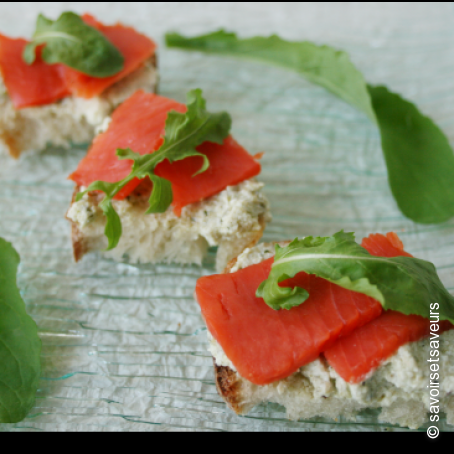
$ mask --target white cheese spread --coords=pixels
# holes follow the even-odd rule
[[[208,349],[211,354],[215,359],[216,365],[221,366],[228,367],[236,372],[236,368],[224,352],[222,348],[208,330],[207,335],[209,343]]]

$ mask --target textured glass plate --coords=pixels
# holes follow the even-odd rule
[[[0,32],[14,36],[30,36],[38,11],[55,18],[61,10],[89,11],[108,23],[119,20],[132,25],[159,41],[160,93],[184,102],[187,90],[197,87],[203,88],[210,110],[228,110],[233,116],[233,134],[252,153],[265,151],[260,179],[266,183],[265,191],[271,202],[274,218],[265,231],[264,240],[279,240],[312,234],[325,236],[341,229],[356,232],[359,239],[370,232],[397,231],[410,252],[434,262],[445,285],[454,292],[454,220],[440,225],[417,225],[402,217],[389,190],[377,131],[364,116],[316,86],[310,85],[295,74],[261,64],[165,49],[162,42],[164,31],[175,30],[189,34],[207,32],[222,26],[245,35],[278,33],[289,39],[308,39],[346,49],[371,83],[382,83],[416,102],[424,112],[436,120],[454,144],[454,9],[452,4],[306,4],[92,3],[4,3],[0,4]],[[377,412],[365,412],[354,422],[341,420],[288,421],[282,408],[275,405],[260,405],[245,418],[232,415],[215,391],[211,358],[206,349],[206,329],[192,295],[197,277],[212,273],[213,253],[209,256],[204,267],[167,265],[141,266],[115,263],[90,254],[79,265],[73,264],[68,222],[64,218],[74,186],[66,178],[86,152],[76,148],[69,150],[50,150],[25,156],[18,162],[0,156],[0,235],[13,242],[23,258],[18,281],[29,312],[38,324],[43,346],[42,357],[43,373],[35,407],[21,424],[0,426],[4,430],[404,430],[377,422]]]

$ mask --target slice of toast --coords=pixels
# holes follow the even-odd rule
[[[176,216],[171,206],[165,213],[147,214],[150,185],[140,185],[133,194],[121,201],[113,200],[113,205],[121,219],[123,232],[118,246],[111,251],[103,252],[104,256],[121,262],[126,255],[131,263],[150,263],[165,262],[201,264],[210,246],[217,246],[216,268],[222,271],[226,263],[246,248],[254,245],[261,239],[266,224],[271,219],[268,201],[261,191],[263,184],[252,179],[227,188],[219,193],[200,202],[191,204],[183,208],[181,216]],[[86,252],[103,251],[107,248],[107,240],[104,234],[105,218],[98,205],[102,198],[103,194],[91,193],[78,202],[74,201],[81,188],[76,187],[74,192],[70,209],[67,214],[67,219],[72,223],[72,241],[75,261],[80,260]]]
[[[12,158],[19,158],[22,152],[30,150],[40,150],[49,145],[67,148],[72,144],[85,144],[91,142],[97,131],[109,117],[115,108],[139,89],[155,93],[157,89],[158,79],[156,56],[154,55],[139,68],[107,89],[104,93],[97,97],[86,99],[70,96],[51,104],[35,107],[31,107],[15,110],[0,76],[0,149],[5,149]]]
[[[232,364],[226,365],[229,361],[219,344],[213,338],[216,348],[209,351],[220,356],[218,362],[213,355],[215,381],[218,392],[231,410],[238,414],[246,414],[259,403],[270,402],[279,404],[285,407],[289,418],[294,420],[321,417],[337,421],[344,420],[356,421],[359,412],[365,409],[380,408],[379,421],[416,429],[428,421],[430,412],[428,385],[430,370],[427,363],[429,339],[403,345],[395,354],[379,367],[364,382],[357,384],[350,384],[344,381],[328,364],[322,356],[314,362],[308,364],[289,377],[263,386],[256,385],[239,375]],[[447,331],[440,336],[440,357],[444,358],[440,366],[440,375],[444,380],[440,390],[440,410],[445,412],[447,423],[454,425],[454,381],[451,374],[454,369],[454,331]],[[263,251],[273,250],[272,243],[263,243],[245,251],[238,257],[230,261],[223,272],[227,273],[234,272],[240,267],[247,266],[260,262],[269,256],[263,255]]]

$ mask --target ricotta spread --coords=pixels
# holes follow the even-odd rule
[[[337,418],[340,414],[354,420],[357,411],[366,408],[381,408],[379,420],[412,428],[418,428],[427,421],[427,413],[430,407],[429,383],[430,365],[427,361],[429,357],[429,339],[423,339],[403,346],[359,384],[351,384],[342,379],[329,364],[320,358],[302,367],[290,377],[264,386],[257,386],[239,376],[241,383],[244,408],[248,409],[264,401],[275,402],[285,406],[291,419],[308,418],[318,416]],[[454,392],[454,330],[443,333],[440,337],[440,394],[441,410],[445,412],[448,424],[454,424],[454,399],[450,397]],[[239,255],[236,263],[231,272],[262,261],[274,255],[274,246],[269,243],[263,243],[247,249]],[[234,366],[226,355],[217,341],[208,333],[210,352],[219,366],[227,366],[236,371]]]
[[[246,248],[237,258],[236,262],[232,267],[230,271],[232,273],[249,266],[255,264],[259,263],[275,255],[275,248],[274,244],[268,243],[260,243],[255,246],[250,248]],[[287,242],[280,242],[275,244],[277,244],[283,247],[289,243]]]
[[[207,329],[207,335],[209,343],[208,349],[215,361],[218,366],[228,367],[236,372],[236,368],[224,352],[220,345],[211,334]]]

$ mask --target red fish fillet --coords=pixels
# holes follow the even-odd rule
[[[352,383],[357,383],[362,381],[377,367],[398,350],[399,347],[407,343],[419,340],[429,335],[430,331],[430,320],[417,315],[407,315],[394,311],[386,311],[379,317],[348,335],[338,339],[332,347],[323,352],[328,362],[345,381]],[[412,256],[403,250],[403,245],[395,233],[389,233],[385,236],[380,234],[373,234],[363,240],[362,244],[372,255],[388,257]],[[452,327],[449,322],[444,321],[439,324],[440,328],[438,334]]]
[[[9,95],[14,107],[18,109],[26,107],[42,105],[51,103],[70,95],[71,93],[61,75],[61,65],[58,64],[50,65],[42,61],[41,56],[40,58],[42,46],[37,49],[37,57],[35,63],[29,66],[25,63],[22,58],[23,51],[28,42],[23,39],[12,39],[0,34],[0,71]]]
[[[175,110],[181,113],[186,112],[186,106],[168,98],[138,91],[114,112],[108,130],[95,139],[87,155],[79,164],[78,169],[68,177],[80,185],[86,187],[94,181],[99,180],[110,182],[118,182],[129,174],[132,166],[132,160],[119,160],[115,153],[117,148],[129,148],[142,155],[155,151],[162,145],[166,119],[169,111]],[[231,185],[235,185],[260,173],[260,164],[229,135],[222,145],[206,142],[196,149],[207,156],[211,164],[205,172],[193,177],[203,163],[202,157],[191,157],[170,164],[166,159],[156,167],[156,174],[171,181],[174,196],[173,205],[175,213],[180,215],[182,207],[218,193]],[[116,198],[121,199],[129,195],[141,181],[137,179],[132,181],[120,191]]]
[[[304,365],[314,360],[341,335],[346,335],[358,327],[378,317],[383,309],[379,302],[365,295],[347,290],[320,278],[302,272],[280,285],[300,286],[308,290],[310,297],[301,305],[288,310],[273,311],[262,299],[255,296],[256,288],[268,277],[274,258],[258,263],[233,273],[208,276],[199,279],[196,286],[196,295],[209,330],[222,347],[227,356],[233,363],[241,376],[258,385],[263,385],[287,377]]]

